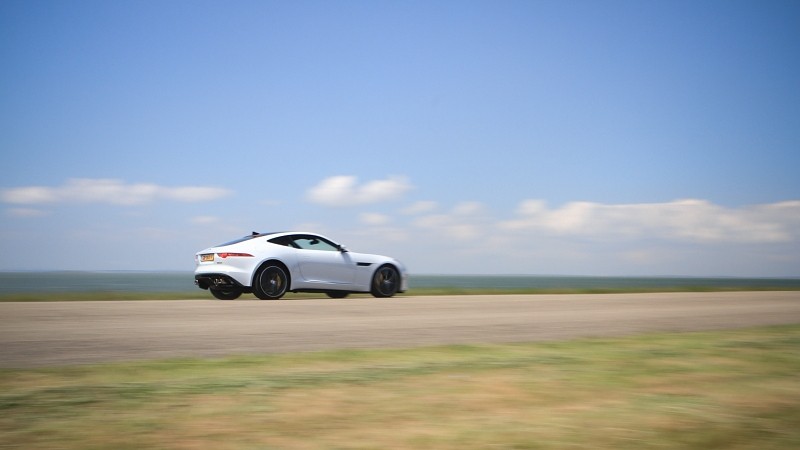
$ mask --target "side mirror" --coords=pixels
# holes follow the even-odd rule
[[[338,250],[342,253],[347,253],[348,251],[348,250],[345,246],[341,245],[338,245]]]

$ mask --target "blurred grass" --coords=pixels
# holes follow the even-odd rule
[[[180,449],[487,449],[664,449],[777,449],[800,448],[800,325],[713,332],[641,335],[637,337],[510,345],[451,346],[397,350],[342,351],[238,357],[211,360],[189,359],[28,370],[0,370],[0,448],[129,449],[165,448]]]
[[[497,288],[471,288],[449,287],[414,288],[397,297],[460,295],[498,295],[529,294],[533,295],[558,294],[602,294],[627,293],[710,292],[765,291],[800,291],[800,287],[762,284],[750,286],[729,286],[723,287],[715,286],[639,287],[568,288],[511,288],[507,289]],[[150,300],[183,300],[214,299],[209,292],[198,289],[189,291],[173,292],[100,291],[73,291],[12,293],[0,295],[0,302],[37,302],[60,301],[105,301]],[[329,298],[323,293],[289,293],[282,299],[286,300],[316,298]],[[370,294],[350,294],[350,298],[370,298]],[[256,300],[252,294],[245,294],[238,300]]]

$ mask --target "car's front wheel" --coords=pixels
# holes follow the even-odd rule
[[[275,264],[270,264],[262,269],[255,278],[253,285],[253,294],[258,298],[264,300],[275,300],[281,298],[286,292],[288,288],[288,277],[284,268]]]
[[[398,271],[392,266],[388,265],[384,265],[377,270],[373,276],[371,288],[371,294],[375,297],[382,298],[391,297],[397,293],[400,288],[400,277]]]
[[[213,289],[213,288],[209,290],[213,296],[218,299],[223,300],[233,300],[241,296],[242,292],[240,289],[233,288],[227,289]]]

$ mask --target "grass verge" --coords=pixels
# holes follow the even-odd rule
[[[402,350],[339,351],[228,358],[212,360],[190,359],[29,370],[0,370],[0,448],[131,449],[154,448],[191,449],[487,449],[621,449],[677,448],[774,449],[800,448],[800,325],[713,332],[647,335],[613,339],[587,339],[563,342],[510,345],[451,346]]]

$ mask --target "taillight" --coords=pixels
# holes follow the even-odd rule
[[[225,253],[219,253],[217,254],[219,257],[224,259],[230,257],[253,257],[253,254],[243,253],[223,252]]]

